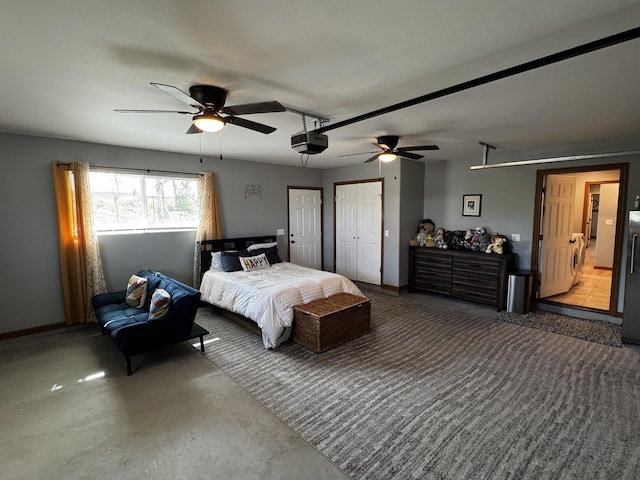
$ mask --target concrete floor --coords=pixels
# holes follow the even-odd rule
[[[134,375],[127,377],[123,357],[108,338],[101,336],[96,325],[72,327],[6,340],[0,342],[0,466],[0,477],[9,479],[173,479],[344,479],[349,478],[187,343],[133,358]]]
[[[347,479],[346,475],[256,400],[200,354],[199,349],[185,343],[132,358],[134,374],[128,378],[124,358],[108,338],[101,335],[96,324],[71,327],[0,341],[0,452],[1,478],[31,479],[182,479]],[[496,315],[495,308],[438,296],[403,293],[427,304],[439,303],[453,308],[490,316]],[[363,289],[378,287],[362,284]],[[380,289],[392,295],[399,293]]]

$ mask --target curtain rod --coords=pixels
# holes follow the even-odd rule
[[[153,172],[158,173],[164,173],[181,175],[202,176],[202,173],[194,173],[174,171],[163,170],[149,169],[138,168],[124,167],[104,166],[96,165],[90,165],[90,167],[101,169],[111,170],[130,171],[136,171],[149,173]],[[70,163],[61,162],[57,162],[57,166],[63,165],[64,166],[69,166]]]
[[[158,173],[163,173],[183,175],[202,176],[202,173],[194,173],[174,171],[150,169],[136,168],[121,167],[105,166],[94,165],[93,168],[118,170],[131,171],[137,171],[149,173],[153,172]]]

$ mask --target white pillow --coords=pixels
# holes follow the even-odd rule
[[[169,311],[170,306],[171,302],[171,297],[169,293],[163,289],[156,289],[153,294],[151,298],[150,308],[149,315],[149,319],[158,319],[164,317]]]
[[[256,256],[250,257],[239,257],[240,263],[244,271],[250,271],[257,270],[270,267],[269,261],[268,261],[265,253]]]
[[[246,250],[250,251],[262,248],[270,248],[274,246],[277,246],[277,242],[270,242],[268,243],[263,243],[255,244],[248,246]]]
[[[211,261],[210,270],[215,271],[223,271],[223,267],[221,261],[221,256],[222,252],[218,251],[219,252],[211,252]]]
[[[130,307],[137,308],[142,308],[145,302],[147,291],[147,279],[136,275],[132,275],[129,280],[126,291],[126,302]]]

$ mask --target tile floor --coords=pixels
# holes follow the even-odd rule
[[[570,291],[566,293],[546,298],[546,300],[575,306],[579,306],[596,309],[609,310],[610,297],[612,282],[612,270],[598,269],[594,268],[595,246],[595,242],[593,239],[586,250],[585,263],[580,282],[572,287]]]

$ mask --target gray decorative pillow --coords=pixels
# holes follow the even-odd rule
[[[243,270],[240,261],[240,257],[243,256],[247,257],[252,256],[247,250],[233,252],[229,251],[225,251],[221,252],[221,257],[220,257],[223,269],[226,272],[230,272],[239,271]]]
[[[266,253],[267,259],[271,265],[278,263],[283,263],[278,253],[278,246],[272,246],[274,247],[257,249],[250,251],[251,255],[257,255],[262,253]]]
[[[211,252],[211,261],[210,270],[215,271],[224,271],[221,259],[221,254],[223,253],[219,251],[217,252]]]

